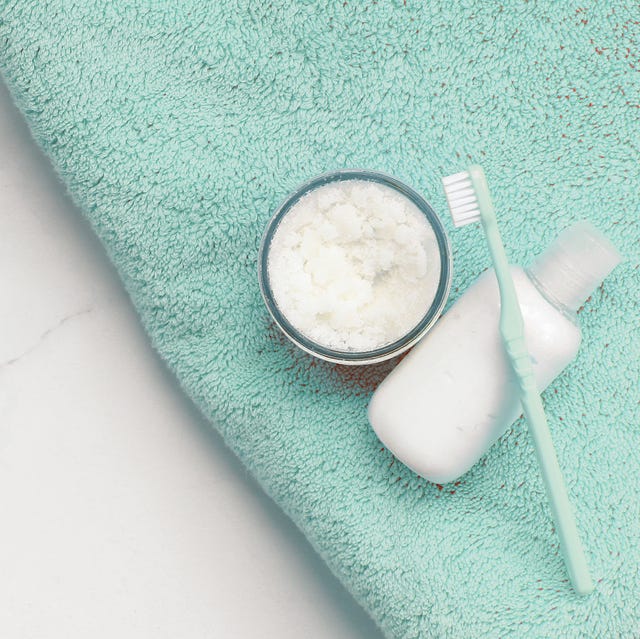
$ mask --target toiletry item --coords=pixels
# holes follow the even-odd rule
[[[350,180],[323,186],[306,194],[293,205],[274,233],[268,263],[268,274],[276,304],[298,330],[321,345],[338,350],[371,350],[395,341],[417,325],[432,301],[438,285],[440,264],[431,257],[438,253],[436,237],[431,226],[415,204],[388,186],[360,180]]]
[[[429,205],[413,190],[391,177],[366,171],[347,170],[321,176],[304,185],[289,197],[271,220],[264,235],[259,261],[261,290],[269,311],[287,336],[304,350],[330,361],[351,364],[369,363],[389,358],[409,348],[431,327],[445,303],[450,283],[450,254],[447,239],[441,224]]]
[[[470,469],[522,412],[515,378],[502,344],[499,329],[500,298],[495,272],[491,269],[482,274],[456,301],[428,334],[399,364],[374,393],[369,408],[369,419],[380,439],[404,463],[428,480],[439,483],[453,481]],[[576,356],[581,340],[576,311],[619,261],[619,254],[607,239],[587,221],[568,227],[526,270],[518,266],[510,267],[524,321],[525,336],[538,388],[545,389]]]
[[[472,222],[481,221],[495,270],[500,296],[500,312],[499,327],[503,344],[518,382],[520,399],[534,445],[547,495],[560,541],[560,546],[572,584],[578,594],[587,595],[593,591],[593,584],[568,495],[551,436],[525,337],[524,323],[506,252],[499,232],[496,216],[483,169],[478,166],[470,166],[470,170],[442,179],[450,211],[456,226],[462,226]]]
[[[440,482],[450,481],[466,471],[520,413],[518,378],[512,369],[501,340],[499,323],[509,337],[509,300],[501,302],[495,275],[491,270],[482,276],[452,307],[430,335],[410,354],[382,384],[373,396],[369,409],[369,418],[380,439],[405,463],[429,479]],[[528,274],[518,267],[511,267],[511,277],[505,278],[506,259],[497,258],[503,281],[512,277],[515,285],[512,301],[517,307],[515,335],[518,331],[517,318],[521,305],[529,354],[519,370],[522,375],[530,360],[534,367],[527,379],[525,400],[531,413],[530,395],[535,392],[535,383],[544,388],[577,353],[581,333],[570,317],[619,260],[619,254],[604,237],[588,223],[581,223],[564,232],[546,253],[537,260]],[[534,437],[572,580],[579,592],[586,593],[593,588],[551,443],[536,430]],[[475,198],[478,191],[487,208],[488,193],[479,173],[480,188],[466,176],[454,176],[467,191],[462,193],[461,211],[456,211],[454,198],[454,213],[470,214],[469,222],[478,217],[479,205]],[[490,236],[495,219],[489,207],[487,216]],[[533,415],[533,430],[540,427],[540,413]],[[507,316],[500,319],[501,305]]]

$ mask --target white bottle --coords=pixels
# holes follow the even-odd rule
[[[369,420],[380,440],[397,458],[426,479],[440,483],[452,481],[467,471],[522,412],[516,382],[499,335],[499,293],[493,270],[489,270],[477,279],[427,335],[381,384],[372,397],[368,410]],[[581,341],[576,312],[591,293],[622,259],[614,246],[588,222],[581,222],[565,230],[528,270],[513,265],[512,273],[524,320],[526,338],[539,389],[544,389],[576,356]]]

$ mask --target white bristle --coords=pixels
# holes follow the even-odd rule
[[[476,203],[477,199],[474,193],[472,192],[467,194],[459,196],[454,200],[449,198],[448,201],[453,205],[458,206],[471,203]]]
[[[470,176],[467,171],[463,171],[458,173],[442,178],[442,181],[445,187],[458,181],[463,180],[469,180]]]
[[[469,174],[467,170],[450,176],[442,178],[444,188],[447,201],[454,224],[457,227],[472,223],[480,219],[480,211],[474,187]]]
[[[477,202],[461,205],[456,205],[449,203],[450,210],[454,216],[461,215],[470,213],[477,209],[478,209]]]

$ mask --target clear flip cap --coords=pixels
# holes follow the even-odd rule
[[[549,247],[530,265],[529,272],[550,297],[573,311],[577,311],[589,296],[623,258],[613,244],[597,229],[588,221],[581,221],[565,229]]]

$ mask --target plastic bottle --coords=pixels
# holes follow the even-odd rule
[[[439,483],[452,481],[467,471],[522,413],[517,386],[499,334],[499,294],[494,273],[490,269],[478,278],[425,337],[378,387],[371,400],[368,411],[369,421],[382,442],[397,458],[426,479]],[[544,390],[576,356],[581,340],[576,312],[592,292],[621,260],[619,253],[606,237],[588,222],[580,222],[562,232],[552,245],[526,270],[512,265],[513,277],[524,320],[527,345],[532,358],[538,387]]]

